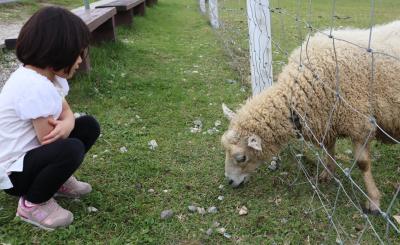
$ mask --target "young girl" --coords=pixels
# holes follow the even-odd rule
[[[91,192],[91,186],[87,183],[78,181],[72,174],[78,169],[82,162],[85,154],[92,146],[100,134],[99,124],[93,117],[85,116],[75,119],[70,107],[64,97],[68,94],[69,87],[66,79],[72,77],[82,61],[84,50],[88,47],[90,35],[88,28],[81,19],[67,10],[57,7],[47,7],[40,10],[31,17],[22,28],[17,41],[16,51],[18,59],[24,64],[12,74],[0,93],[0,189],[4,189],[6,193],[20,197],[16,215],[23,220],[48,230],[69,225],[73,220],[73,214],[59,206],[52,196],[58,195],[75,198],[82,196]]]

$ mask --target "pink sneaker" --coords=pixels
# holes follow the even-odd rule
[[[78,198],[83,196],[91,192],[93,190],[92,189],[91,185],[85,182],[78,181],[74,176],[72,176],[63,184],[55,195],[56,196],[66,197],[71,198]]]
[[[50,231],[60,227],[65,227],[72,223],[73,219],[73,214],[69,211],[64,209],[52,198],[48,201],[44,203],[40,204],[32,204],[28,202],[22,197],[19,200],[16,216],[22,220],[37,226],[43,229]]]

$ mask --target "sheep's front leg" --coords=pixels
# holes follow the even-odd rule
[[[376,185],[372,175],[371,168],[371,163],[369,149],[369,144],[365,145],[367,146],[363,148],[363,144],[359,142],[355,142],[354,145],[355,158],[358,166],[361,171],[362,171],[366,189],[367,189],[367,193],[371,201],[367,200],[365,208],[366,208],[366,211],[374,215],[379,214],[380,200],[381,195]]]
[[[323,170],[320,174],[319,176],[319,180],[322,182],[328,182],[332,179],[335,172],[336,166],[335,159],[334,161],[335,155],[335,145],[336,141],[333,141],[331,144],[327,145],[327,151],[329,154],[326,159],[327,166]]]

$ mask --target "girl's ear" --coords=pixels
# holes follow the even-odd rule
[[[66,69],[61,69],[57,71],[56,72],[53,68],[49,68],[50,70],[53,74],[59,76],[57,77],[61,77],[67,79],[69,74],[67,73]]]

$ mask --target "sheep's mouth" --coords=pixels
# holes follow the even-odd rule
[[[244,186],[245,182],[246,181],[243,181],[238,184],[230,183],[234,181],[231,180],[229,183],[231,187],[235,189],[242,188]]]
[[[244,186],[247,181],[248,183],[248,178],[246,175],[241,182],[236,182],[232,179],[230,179],[228,183],[231,187],[235,189],[240,188]]]

